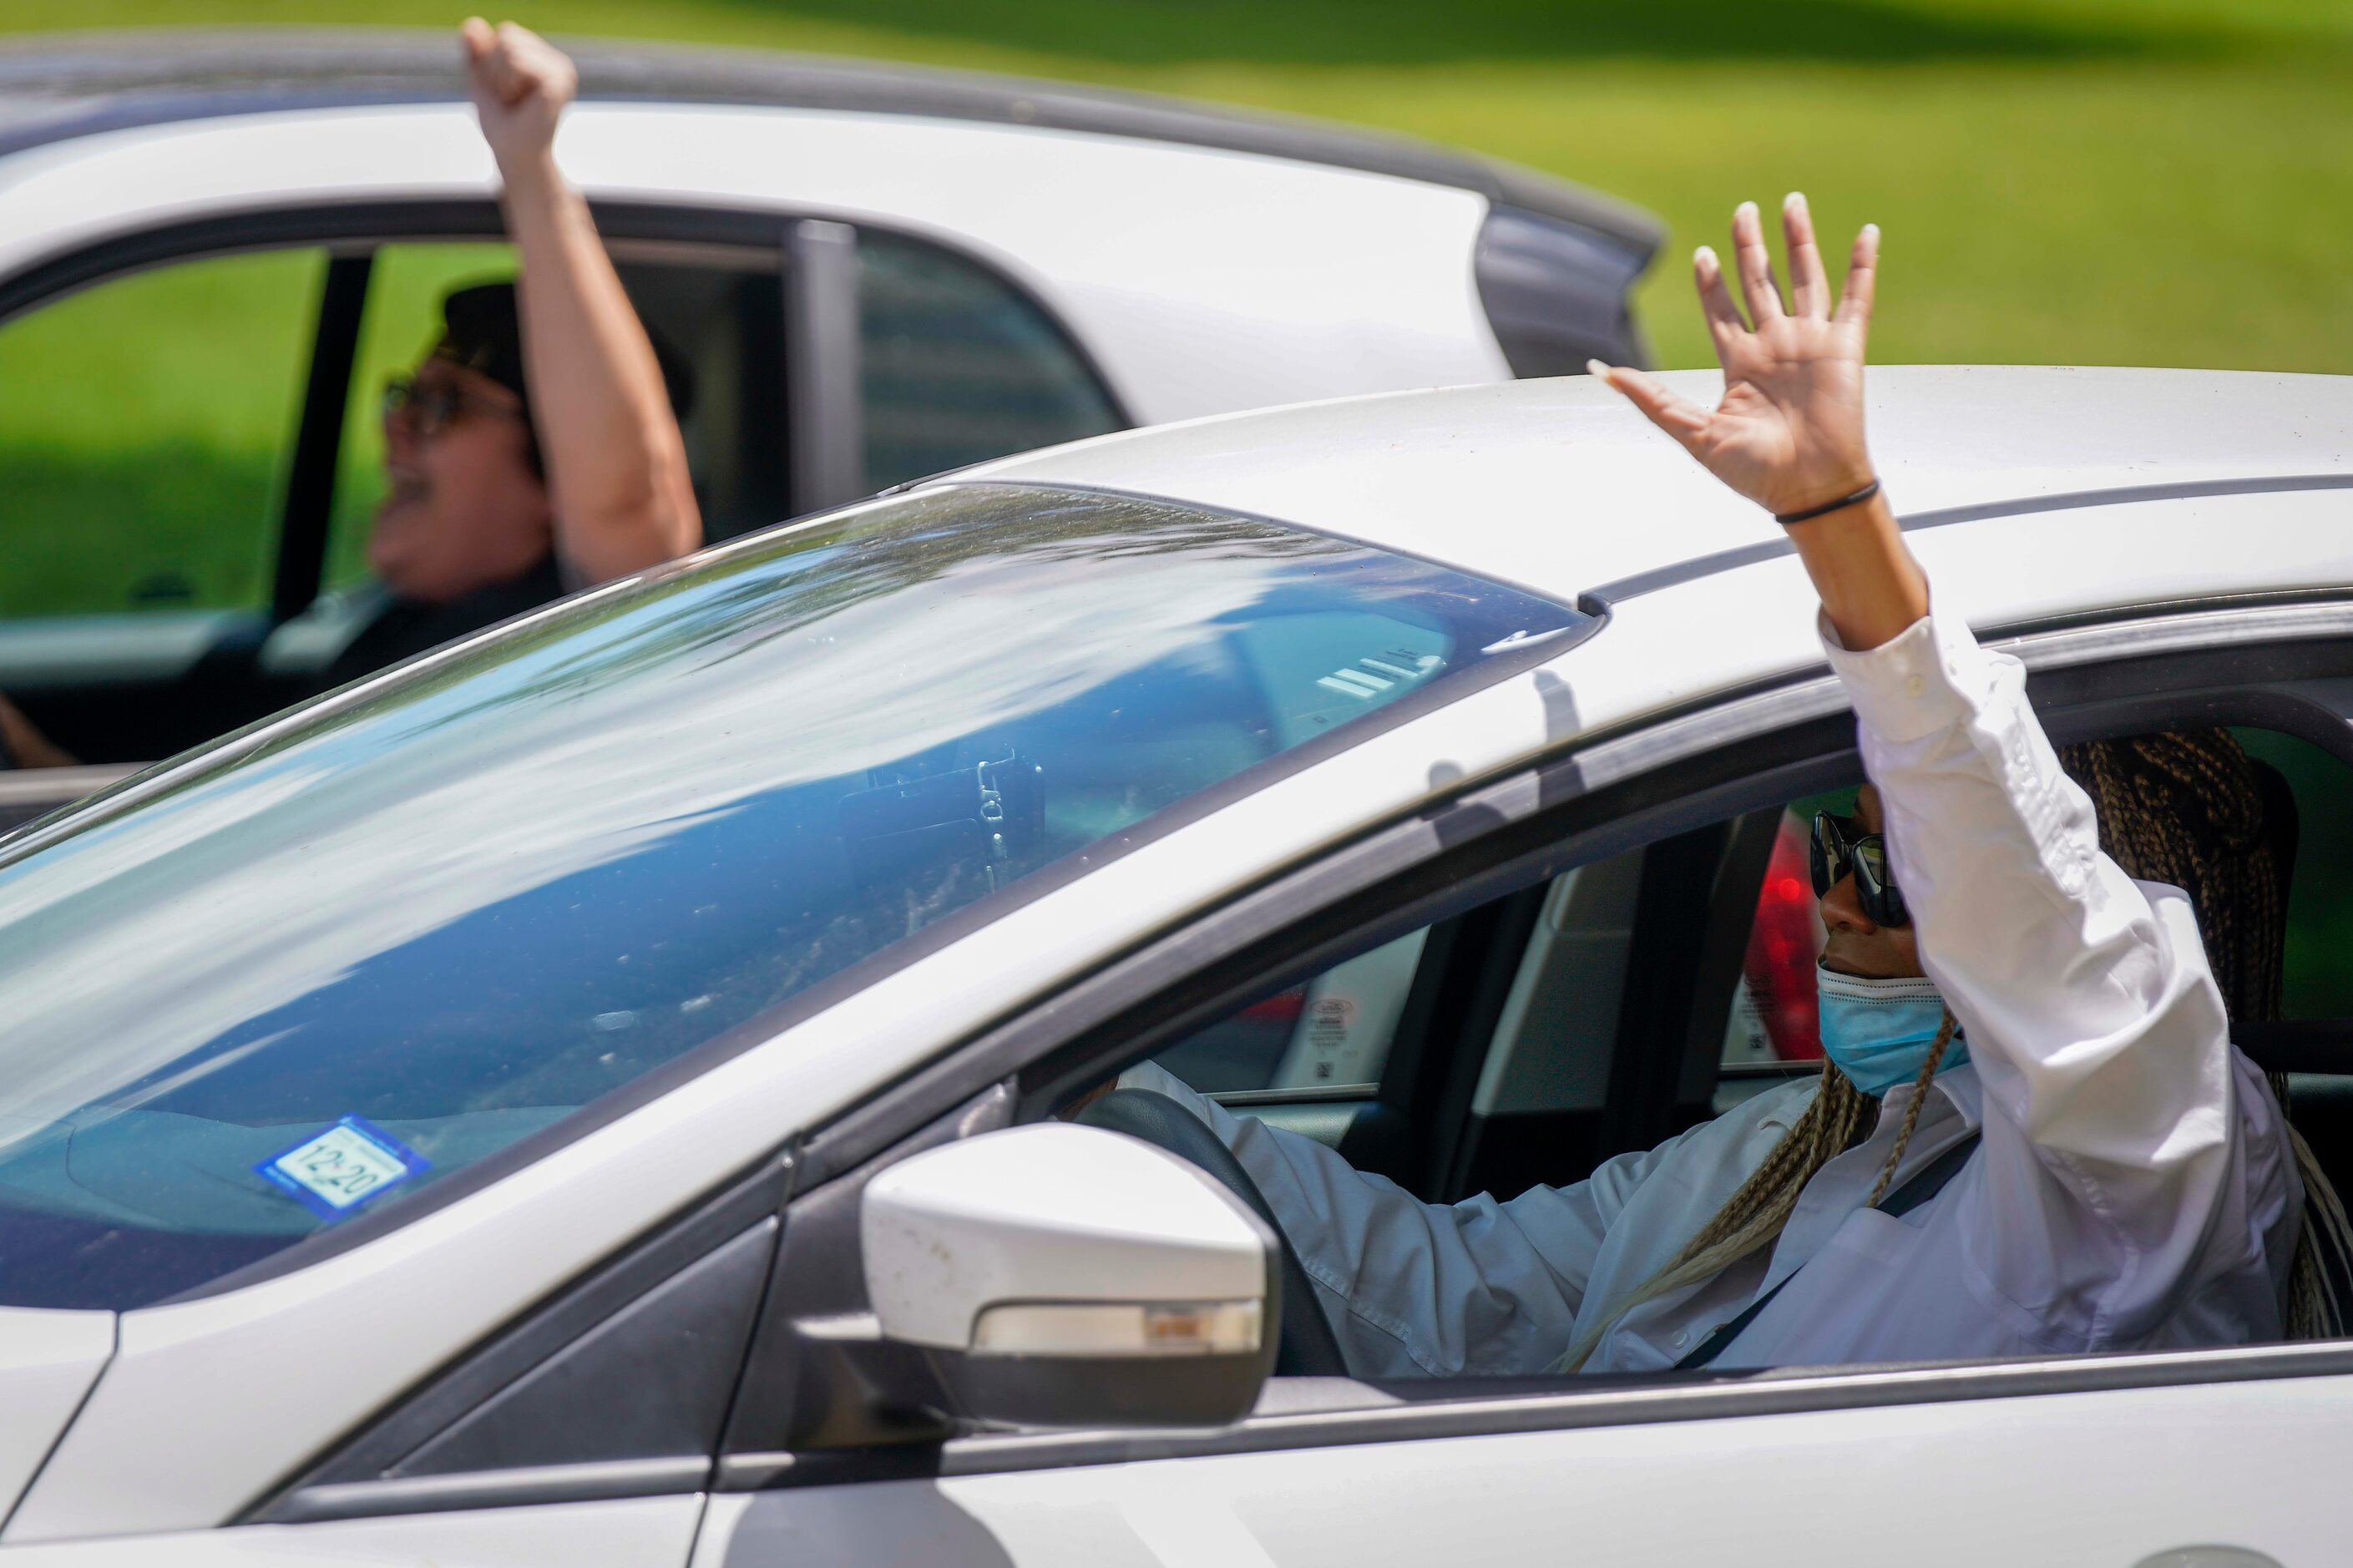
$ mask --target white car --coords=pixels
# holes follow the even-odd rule
[[[1148,1054],[1241,1111],[1322,1138],[1433,1202],[1569,1181],[1810,1063],[1757,1059],[1740,1018],[1744,957],[1787,806],[1859,780],[1852,730],[1786,541],[1599,384],[1567,379],[1338,401],[1111,436],[986,466],[716,547],[436,652],[135,779],[0,846],[0,1559],[7,1563],[944,1564],[1658,1562],[2220,1564],[2331,1562],[2352,1531],[2353,1348],[2341,1341],[2036,1361],[1369,1383],[1351,1376],[1282,1242],[1176,1127],[1145,1141],[1050,1119],[1080,1091]],[[2242,1029],[2242,1047],[2295,1077],[2298,1122],[2341,1184],[2353,1146],[2353,1002],[2345,975],[2353,768],[2353,379],[2180,372],[1873,369],[1873,444],[1943,608],[2026,660],[2042,717],[2061,740],[2230,722],[2301,808],[2286,1025]]]
[[[1629,294],[1662,233],[1649,215],[1550,177],[1401,139],[1052,84],[746,54],[582,45],[583,98],[565,117],[558,155],[590,198],[640,312],[697,364],[700,393],[685,435],[712,541],[974,461],[1124,427],[1317,398],[1579,371],[1588,355],[1641,362]],[[100,771],[0,780],[0,825],[270,711],[335,656],[374,611],[360,552],[382,482],[378,395],[433,340],[446,288],[513,271],[453,36],[235,33],[96,36],[0,47],[0,686],[60,745]]]

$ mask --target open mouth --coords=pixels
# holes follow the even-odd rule
[[[384,508],[396,507],[420,499],[427,487],[426,479],[418,470],[401,465],[388,465],[386,471],[388,486],[383,503]]]

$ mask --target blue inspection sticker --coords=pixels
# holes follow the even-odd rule
[[[383,1130],[357,1115],[349,1115],[253,1168],[258,1173],[323,1217],[333,1220],[352,1212],[391,1187],[428,1168],[428,1163]]]

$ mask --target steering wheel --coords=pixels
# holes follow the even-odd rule
[[[1169,1097],[1146,1089],[1123,1088],[1100,1097],[1076,1116],[1077,1122],[1132,1135],[1187,1161],[1221,1183],[1264,1220],[1278,1238],[1281,1251],[1282,1306],[1275,1371],[1278,1375],[1347,1376],[1348,1370],[1337,1341],[1293,1246],[1256,1184],[1236,1157],[1205,1123]]]

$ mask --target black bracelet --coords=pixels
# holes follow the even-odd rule
[[[1784,526],[1803,522],[1867,501],[1880,492],[1881,482],[1875,479],[1850,494],[1821,505],[1790,513],[1775,513],[1775,521]]]

